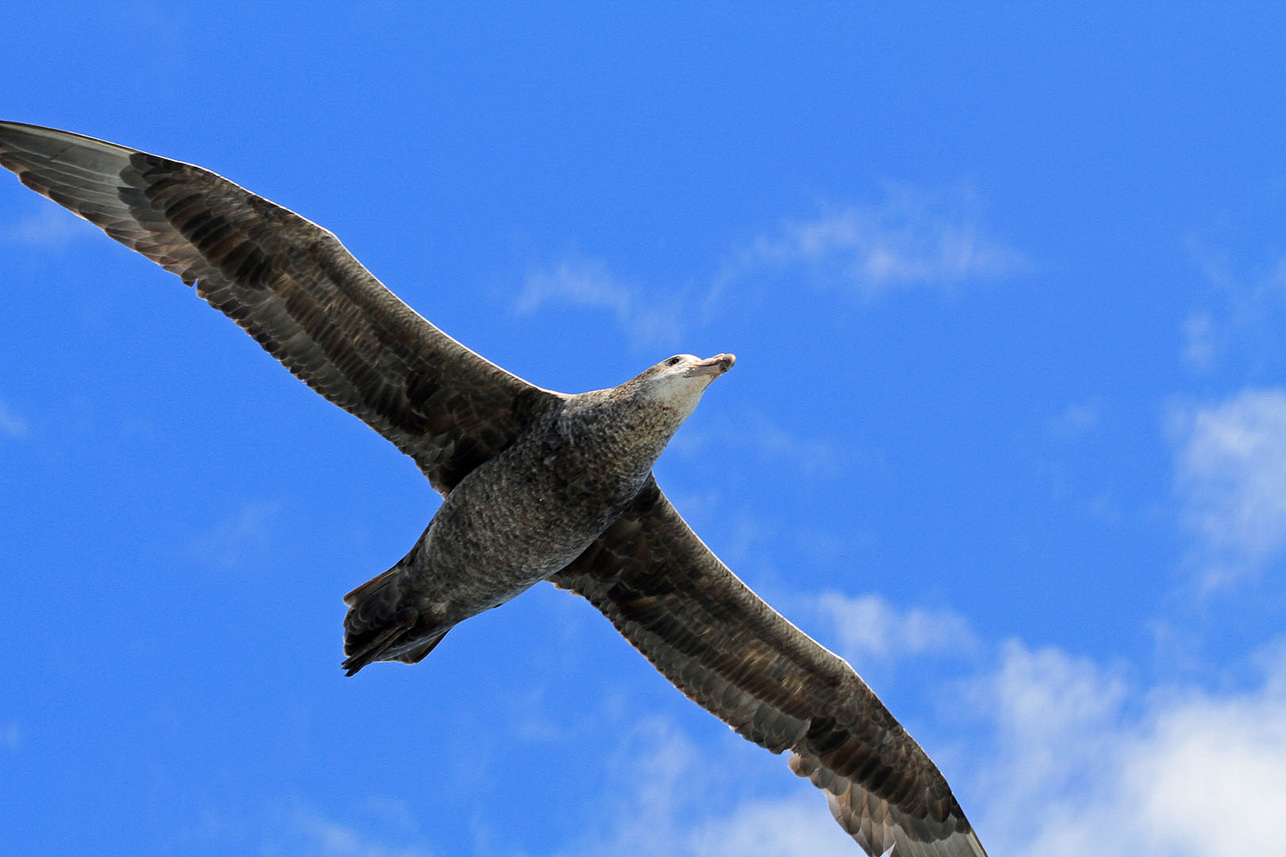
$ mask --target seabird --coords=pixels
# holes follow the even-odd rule
[[[413,548],[393,567],[347,594],[343,666],[350,676],[375,660],[418,662],[459,622],[513,598],[542,579],[585,597],[682,692],[752,741],[777,754],[790,750],[789,767],[824,790],[835,819],[871,857],[985,857],[985,852],[940,771],[850,666],[788,622],[744,585],[691,530],[656,484],[651,467],[711,383],[734,365],[733,355],[670,357],[615,388],[569,395],[538,388],[482,358],[415,313],[365,269],[329,231],[202,168],[76,134],[18,123],[0,123],[0,163],[27,185],[178,276],[317,392],[362,420],[413,459],[444,501]]]

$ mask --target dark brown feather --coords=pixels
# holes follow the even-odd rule
[[[541,390],[492,364],[450,338],[404,304],[358,263],[331,233],[205,169],[66,132],[12,123],[0,123],[0,163],[33,189],[101,227],[110,236],[179,276],[206,300],[250,333],[266,350],[327,399],[353,413],[415,459],[434,487],[445,494],[473,469],[503,449],[557,395]]]
[[[896,846],[895,857],[986,857],[941,773],[849,665],[804,634],[757,597],[699,540],[651,479],[628,510],[574,562],[551,579],[556,584],[586,597],[675,685],[746,738],[774,752],[793,751],[791,768],[828,792],[836,819],[872,856]]]
[[[513,445],[517,437],[570,399],[530,385],[469,351],[407,307],[372,276],[324,229],[204,169],[66,132],[0,122],[0,165],[14,171],[25,184],[102,228],[110,236],[176,274],[324,397],[356,415],[413,458],[439,491],[449,494],[472,470]],[[692,532],[650,479],[621,516],[552,581],[589,599],[683,692],[748,738],[775,753],[791,750],[790,768],[827,792],[832,811],[843,828],[872,856],[893,848],[896,857],[986,857],[942,775],[851,668],[777,614],[736,578]],[[395,568],[347,595],[345,667],[352,673],[378,658],[417,662],[439,642],[449,625],[405,602],[401,587],[419,585]],[[586,478],[584,471],[555,474],[568,486]],[[476,478],[447,501],[465,503]],[[659,452],[659,445],[646,466],[630,479],[630,492]]]

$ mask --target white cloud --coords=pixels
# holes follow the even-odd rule
[[[732,416],[728,423],[716,425],[706,420],[701,428],[686,425],[667,448],[682,455],[698,455],[714,442],[724,448],[735,446],[747,449],[765,462],[777,465],[785,464],[804,473],[838,477],[847,462],[852,445],[844,451],[821,437],[803,435],[787,429],[760,411],[744,410]]]
[[[1171,427],[1177,441],[1176,486],[1182,500],[1184,521],[1200,541],[1195,561],[1201,565],[1202,585],[1209,588],[1245,577],[1286,549],[1286,392],[1279,390],[1247,390],[1216,405],[1174,410]]]
[[[1062,439],[1071,440],[1084,436],[1095,428],[1101,419],[1102,403],[1098,397],[1092,397],[1084,401],[1071,404],[1061,413],[1049,422],[1049,426],[1053,435]]]
[[[16,720],[4,723],[0,723],[0,746],[11,752],[16,752],[20,750],[23,744],[23,732]]]
[[[1191,681],[1148,688],[1132,683],[1125,671],[1053,647],[1035,648],[1011,640],[964,664],[952,714],[939,731],[960,730],[937,755],[953,763],[952,783],[990,853],[1025,857],[1227,857],[1280,852],[1280,809],[1286,805],[1286,638],[1255,659],[1261,675],[1242,688],[1214,692]],[[778,758],[759,768],[751,757],[695,744],[673,724],[655,718],[642,726],[613,763],[617,785],[608,791],[615,814],[605,813],[608,830],[559,853],[580,855],[630,853],[711,857],[751,853],[787,857],[855,854],[855,845],[830,819],[820,795],[801,780],[793,790]],[[924,610],[897,611],[876,600],[835,598],[830,602],[841,614],[866,613],[877,618],[934,615]],[[900,639],[897,633],[864,646],[945,654],[943,637]],[[770,777],[784,777],[779,797],[762,797]],[[941,610],[950,626],[960,618]]]
[[[1034,843],[1043,843],[1065,814],[1079,812],[1089,780],[1100,786],[1105,771],[1095,771],[1101,760],[1115,760],[1114,737],[1127,689],[1122,679],[1089,661],[1049,647],[1035,652],[1015,640],[1001,646],[996,666],[966,681],[967,697],[991,724],[991,739],[976,735],[973,740],[987,745],[975,792],[986,796],[985,806],[967,808],[982,840],[992,852],[1040,854]]]
[[[988,709],[996,724],[995,747],[981,780],[988,805],[972,813],[984,841],[993,852],[1032,857],[1067,857],[1088,854],[1127,857],[1216,857],[1280,851],[1280,808],[1286,805],[1286,657],[1268,664],[1259,687],[1221,695],[1192,687],[1133,690],[1114,672],[1050,648],[1036,653],[1015,642],[1003,647],[998,671],[975,681],[976,698],[990,698]]]
[[[683,809],[700,803],[707,787],[696,748],[690,738],[672,722],[659,716],[649,716],[633,724],[622,737],[620,748],[606,761],[612,786],[605,792],[602,817],[607,819],[607,830],[588,830],[581,840],[556,853],[567,856],[638,854],[664,855],[683,852],[676,846],[688,835],[682,828]]]
[[[1250,366],[1254,372],[1263,372],[1277,364],[1283,342],[1283,331],[1286,327],[1286,257],[1277,257],[1270,262],[1247,262],[1232,259],[1227,252],[1212,249],[1190,238],[1189,249],[1208,287],[1199,307],[1194,308],[1183,323],[1183,360],[1193,371],[1204,375],[1235,362]]]
[[[761,457],[769,461],[787,461],[806,473],[814,473],[820,471],[837,474],[843,461],[843,454],[832,445],[818,438],[801,437],[787,430],[760,413],[750,413],[739,423],[738,430],[729,436],[750,442]]]
[[[600,818],[606,822],[603,830],[589,829],[581,839],[555,852],[563,857],[589,857],[644,854],[660,857],[731,857],[752,854],[768,857],[852,857],[856,845],[831,819],[824,796],[809,783],[790,774],[783,757],[773,757],[737,738],[699,748],[675,722],[656,715],[637,722],[622,739],[621,748],[608,759],[610,785],[605,791]],[[736,800],[737,794],[753,792],[765,775],[792,795],[785,798]]]
[[[0,399],[0,433],[15,438],[24,436],[29,431],[29,425],[24,419],[9,409],[4,401]]]
[[[343,811],[351,818],[340,821],[298,796],[279,799],[266,799],[243,795],[229,795],[221,804],[205,806],[199,813],[195,825],[175,832],[171,849],[177,853],[252,853],[268,857],[307,855],[311,857],[432,857],[436,853],[428,848],[410,809],[401,800],[378,798],[354,799]]]
[[[312,808],[301,806],[297,808],[288,822],[287,838],[304,847],[306,853],[322,857],[428,857],[430,852],[418,846],[391,845],[374,841],[356,828],[334,821]],[[287,853],[296,853],[292,846]]]
[[[1184,334],[1185,344],[1183,354],[1184,360],[1196,371],[1203,373],[1209,372],[1214,365],[1217,352],[1215,321],[1209,312],[1193,312],[1184,322]]]
[[[221,571],[230,571],[241,567],[256,557],[267,556],[271,542],[271,522],[280,511],[282,504],[278,501],[253,501],[243,504],[239,510],[212,525],[208,531],[194,539],[187,550],[195,560],[207,567],[212,567]]]
[[[527,277],[525,288],[514,304],[514,311],[524,314],[531,313],[548,304],[555,303],[608,311],[614,316],[620,328],[629,335],[633,347],[640,348],[652,345],[670,345],[677,341],[683,329],[680,319],[679,302],[650,293],[646,300],[640,287],[615,277],[602,262],[575,259],[564,261],[552,270],[534,272]]]
[[[895,289],[929,285],[943,287],[967,281],[1002,278],[1026,269],[1028,264],[1021,254],[988,235],[975,213],[976,201],[966,192],[931,194],[889,184],[882,205],[856,205],[834,208],[812,219],[787,220],[773,233],[759,236],[736,259],[726,265],[716,281],[716,292],[731,282],[769,271],[804,269],[815,282],[852,289],[865,298],[874,298]]]
[[[741,857],[746,854],[761,857],[822,857],[826,855],[853,855],[861,853],[850,837],[836,824],[830,822],[822,794],[804,793],[791,798],[747,802],[725,817],[710,820],[693,831],[687,838],[687,848],[682,852],[697,857]]]
[[[1002,278],[1027,270],[1031,264],[1018,252],[987,233],[976,210],[980,207],[972,194],[964,190],[928,193],[889,183],[881,204],[833,206],[814,218],[786,219],[777,229],[761,234],[723,264],[709,284],[702,302],[706,318],[727,287],[738,281],[767,274],[802,271],[815,283],[848,289],[869,300],[896,289],[924,286],[948,288],[964,282]],[[675,290],[647,289],[618,277],[600,262],[576,258],[565,260],[552,269],[531,272],[513,310],[528,314],[553,303],[603,310],[611,313],[636,348],[652,345],[671,345],[683,339],[685,320],[697,317],[688,307],[692,299]]]
[[[1197,698],[1162,713],[1151,735],[1131,748],[1122,778],[1123,799],[1137,808],[1148,843],[1159,854],[1227,855],[1271,852],[1281,848],[1280,817],[1286,802],[1286,699],[1264,693],[1231,699]]]
[[[37,210],[23,217],[13,226],[8,229],[6,236],[8,243],[15,243],[47,250],[57,250],[65,247],[74,240],[91,234],[97,231],[94,226],[52,203],[48,203]]]
[[[821,595],[817,601],[818,610],[833,623],[840,655],[852,663],[864,663],[873,657],[882,658],[909,655],[965,655],[979,652],[980,644],[965,617],[951,610],[915,608],[900,610],[878,595],[851,597],[832,592]]]

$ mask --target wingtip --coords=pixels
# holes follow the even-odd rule
[[[116,153],[127,155],[136,153],[138,150],[95,137],[52,127],[0,119],[0,135],[11,136],[17,135],[19,138],[52,140],[65,142],[72,141],[95,148],[111,150]]]
[[[341,668],[345,670],[345,677],[351,677],[355,675],[366,666],[373,662],[373,657],[366,649],[344,659],[341,663]]]

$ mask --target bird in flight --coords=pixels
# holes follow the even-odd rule
[[[789,768],[824,791],[835,819],[871,857],[985,857],[985,852],[940,771],[850,666],[780,616],[734,575],[687,525],[656,484],[651,467],[712,382],[734,366],[733,354],[671,356],[615,388],[571,395],[538,388],[467,349],[409,308],[360,264],[329,231],[207,170],[70,132],[0,121],[0,163],[27,185],[178,276],[314,390],[359,418],[412,458],[444,500],[417,543],[394,566],[345,595],[344,666],[350,676],[374,661],[419,662],[458,622],[510,600],[543,579],[586,598],[673,684],[744,737],[777,754],[790,750]]]

